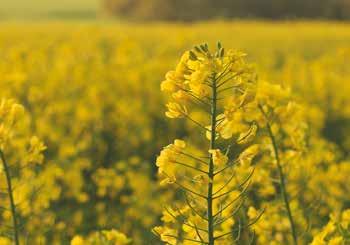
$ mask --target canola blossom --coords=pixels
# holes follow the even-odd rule
[[[97,244],[110,245],[124,245],[129,244],[131,243],[131,239],[127,238],[127,236],[119,231],[114,229],[110,230],[104,230],[90,234],[88,237],[83,237],[79,235],[75,235],[72,239],[70,243],[72,245],[80,245],[89,244],[93,245]]]
[[[255,169],[260,169],[259,162],[254,159],[268,157],[273,162],[279,175],[277,186],[280,190],[292,237],[287,239],[297,245],[298,241],[296,228],[286,187],[285,175],[280,156],[285,152],[293,152],[290,157],[292,159],[305,151],[305,132],[307,128],[301,107],[293,100],[289,90],[278,85],[258,80],[254,69],[245,60],[245,54],[234,50],[225,50],[219,42],[216,51],[211,52],[207,44],[197,46],[183,54],[175,70],[167,73],[166,80],[161,83],[161,90],[169,93],[170,101],[167,105],[168,111],[164,114],[171,119],[184,118],[195,124],[199,128],[201,135],[209,140],[207,157],[204,150],[198,155],[193,153],[185,141],[176,139],[174,143],[164,148],[157,159],[156,163],[162,184],[174,184],[182,194],[176,204],[166,208],[162,219],[164,226],[155,227],[154,232],[164,242],[172,244],[176,243],[226,244],[243,242],[242,233],[247,237],[255,238],[249,227],[256,225],[263,213],[258,211],[251,218],[253,211],[244,214],[245,205]],[[207,116],[200,121],[193,118],[191,112],[196,109],[202,110]],[[181,90],[186,96],[176,96]],[[292,122],[286,119],[295,117],[296,121]],[[233,154],[230,149],[238,149]]]

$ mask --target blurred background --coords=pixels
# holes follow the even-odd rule
[[[300,18],[307,19],[311,18],[322,19],[326,19],[345,20],[350,18],[350,0],[267,0],[263,1],[259,0],[63,0],[59,1],[51,0],[0,0],[0,18],[81,18],[96,19],[104,16],[130,19],[137,20],[166,20],[189,21],[217,18],[256,18],[279,19],[291,19]]]
[[[20,221],[24,220],[23,231],[31,235],[28,244],[68,244],[75,235],[87,236],[100,229],[118,229],[133,239],[134,244],[156,245],[160,242],[151,232],[152,227],[160,224],[164,204],[177,200],[174,190],[159,186],[155,160],[161,149],[176,138],[192,138],[199,147],[207,146],[208,140],[199,138],[194,124],[182,121],[171,121],[164,116],[166,99],[159,86],[166,72],[174,68],[182,53],[197,44],[208,42],[211,48],[220,40],[227,50],[233,48],[246,52],[248,61],[256,67],[260,80],[275,82],[291,88],[296,98],[307,110],[307,119],[310,126],[308,153],[287,176],[295,202],[300,228],[311,217],[314,231],[319,232],[329,219],[329,215],[350,207],[350,187],[348,183],[350,174],[350,62],[350,0],[0,0],[0,98],[13,98],[26,108],[27,122],[20,126],[29,134],[37,135],[47,145],[44,164],[35,173],[36,183],[46,187],[28,205],[20,209]],[[270,203],[278,197],[260,190],[275,190],[275,173],[262,166],[258,174],[267,175],[265,183],[254,183],[251,202],[257,207],[264,202],[269,202],[269,210],[277,210],[279,203]],[[280,221],[286,215],[281,210],[269,224],[271,234],[265,238],[273,244],[288,244],[289,231],[281,230]],[[10,225],[9,215],[0,210],[0,223]],[[305,235],[301,244],[312,242],[312,233]],[[309,207],[320,198],[319,209],[310,211]],[[29,196],[29,191],[18,188],[18,196]],[[201,118],[202,113],[194,113],[195,118]],[[0,203],[5,203],[5,198],[0,195]],[[0,234],[7,228],[0,226]],[[0,187],[4,178],[0,178]],[[21,185],[29,188],[33,185]]]

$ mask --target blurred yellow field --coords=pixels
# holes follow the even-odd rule
[[[162,92],[160,87],[166,73],[175,68],[184,52],[206,42],[214,53],[218,40],[227,51],[217,59],[239,59],[239,66],[249,70],[249,76],[257,74],[258,94],[265,89],[271,98],[265,99],[273,111],[283,111],[276,116],[281,124],[271,122],[272,131],[280,135],[276,141],[281,144],[280,155],[290,207],[299,244],[348,244],[350,237],[350,163],[349,159],[350,145],[350,24],[334,22],[285,22],[217,21],[188,24],[92,22],[49,22],[43,23],[0,22],[0,147],[3,165],[7,161],[10,169],[0,168],[1,210],[1,231],[0,244],[11,244],[14,223],[5,175],[11,171],[13,202],[16,207],[20,244],[180,244],[214,244],[200,239],[200,233],[208,241],[206,228],[198,234],[170,216],[164,207],[171,204],[180,205],[184,201],[176,185],[160,185],[164,181],[158,157],[163,147],[172,143],[177,139],[186,141],[186,148],[194,155],[208,154],[208,139],[192,120],[198,122],[207,121],[207,115],[199,110],[183,111],[191,120],[172,120],[168,117],[179,117],[177,107],[165,116],[169,96]],[[232,140],[250,127],[240,125],[231,133],[232,139],[219,131],[210,137],[224,138],[226,143],[232,145],[228,157],[237,157],[251,144],[258,144],[263,149],[235,169],[235,186],[248,176],[250,184],[239,210],[224,227],[218,226],[216,244],[260,244],[294,244],[290,222],[281,193],[281,185],[271,143],[264,133],[268,120],[259,118],[252,112],[241,120],[250,122],[257,128],[251,141],[240,144]],[[207,226],[193,217],[187,221],[194,226]],[[244,190],[245,185],[229,195],[228,200],[233,199]],[[219,102],[227,118],[228,102]],[[229,53],[230,48],[248,54],[243,59],[240,53]],[[193,61],[198,61],[202,51],[194,51]],[[219,159],[222,153],[211,151],[209,157],[213,162],[215,153]],[[226,230],[232,231],[228,239],[220,240]],[[242,77],[238,86],[251,78]],[[201,100],[209,95],[200,90]],[[225,73],[222,65],[215,74]],[[182,213],[172,208],[176,217]],[[258,216],[257,220],[248,226],[250,220]],[[200,183],[204,186],[212,182],[208,180]],[[199,187],[194,184],[191,188],[200,191]],[[218,185],[225,184],[224,176]],[[178,171],[183,176],[190,173]],[[236,230],[242,230],[238,237]],[[160,227],[165,223],[168,228]]]

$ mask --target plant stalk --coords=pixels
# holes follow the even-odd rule
[[[8,164],[7,163],[5,156],[2,150],[0,150],[0,157],[2,161],[3,164],[6,177],[7,187],[8,194],[10,202],[11,214],[12,212],[13,230],[14,228],[13,238],[15,245],[19,245],[18,225],[17,220],[16,206],[14,201],[13,194],[13,189],[11,179],[11,177]]]
[[[279,156],[277,144],[269,122],[267,122],[267,127],[270,139],[271,139],[276,160],[276,163],[279,174],[281,192],[287,212],[288,217],[292,233],[293,241],[294,245],[298,245],[297,235],[295,225],[291,211],[290,206],[288,195],[286,189],[285,177],[282,166],[281,165]]]
[[[208,244],[210,245],[214,245],[214,227],[213,204],[213,192],[214,170],[214,164],[212,154],[210,155],[209,168],[208,175],[209,179],[208,192],[207,198],[208,214]],[[217,88],[216,83],[217,81],[214,75],[213,79],[212,90],[211,113],[211,130],[210,149],[215,149],[216,127],[217,102]]]

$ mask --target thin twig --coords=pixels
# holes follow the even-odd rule
[[[213,196],[213,199],[216,199],[226,195],[234,191],[243,186],[249,181],[255,170],[255,168],[253,168],[253,169],[246,179],[240,184],[239,183],[238,187],[236,187],[231,190],[217,196]],[[250,184],[249,182],[248,185]]]
[[[205,174],[209,174],[205,171],[195,167],[181,162],[175,161],[171,161],[171,163],[178,164],[182,166],[184,166],[188,168],[190,168]]]

